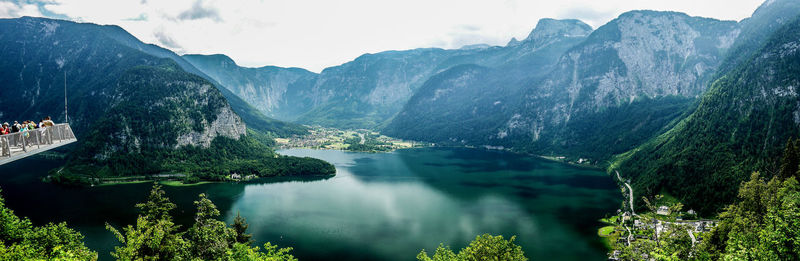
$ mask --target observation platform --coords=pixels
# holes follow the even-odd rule
[[[71,128],[67,122],[62,124],[57,124],[51,127],[47,127],[3,135],[0,135],[0,165],[8,163],[30,156],[76,142],[77,140]]]

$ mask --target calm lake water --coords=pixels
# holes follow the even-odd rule
[[[337,167],[337,175],[333,178],[297,180],[270,180],[246,184],[222,183],[183,187],[166,187],[167,194],[178,206],[176,222],[190,225],[194,209],[192,202],[201,193],[207,193],[230,224],[237,212],[246,217],[257,244],[266,242],[294,248],[293,254],[302,260],[413,260],[420,249],[433,250],[441,242],[455,249],[462,248],[477,235],[485,233],[515,236],[531,260],[605,260],[605,250],[596,235],[599,219],[616,210],[622,198],[611,177],[600,171],[584,169],[510,153],[465,149],[417,149],[378,154],[293,149],[279,151],[286,155],[315,157],[331,162]],[[84,234],[89,247],[99,252],[101,259],[108,260],[116,240],[104,228],[105,221],[117,227],[134,222],[137,214],[133,204],[143,201],[151,184],[140,184],[87,188],[67,188],[40,182],[39,178],[63,162],[32,158],[0,166],[0,188],[8,206],[21,216],[27,216],[37,224],[64,221]]]

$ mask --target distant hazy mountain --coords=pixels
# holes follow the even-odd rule
[[[545,73],[544,67],[553,63],[546,62],[557,58],[560,53],[549,49],[563,50],[581,41],[592,31],[591,27],[577,20],[563,20],[543,19],[528,38],[504,47],[483,45],[469,46],[455,50],[433,49],[420,49],[404,51],[390,51],[365,55],[343,65],[327,68],[317,76],[302,69],[273,67],[247,68],[236,66],[232,60],[221,55],[209,56],[188,55],[184,57],[195,66],[268,115],[279,119],[294,120],[301,123],[314,124],[344,128],[375,128],[385,125],[407,103],[410,98],[432,75],[443,72],[452,67],[467,64],[505,68],[507,76],[516,75],[512,78]]]
[[[737,42],[741,48],[737,48],[726,61],[739,61],[737,65],[729,66],[713,83],[691,114],[664,134],[618,157],[613,164],[624,176],[632,178],[635,191],[647,195],[657,192],[665,192],[676,196],[689,206],[707,213],[713,213],[735,198],[739,183],[748,179],[751,171],[762,171],[762,176],[772,176],[777,170],[784,146],[789,138],[796,138],[800,130],[800,97],[797,90],[800,85],[800,16],[800,1],[792,0],[779,1],[768,1],[759,8],[750,19],[744,21],[746,30]]]
[[[317,74],[298,68],[285,68],[270,66],[255,68],[238,67],[235,62],[225,55],[184,55],[183,58],[228,89],[268,116],[281,120],[292,121],[302,114],[310,110],[312,106],[312,95],[310,91],[317,79]]]
[[[624,14],[583,38],[570,38],[584,32],[575,22],[554,24],[553,19],[540,23],[526,40],[507,47],[530,45],[543,48],[527,54],[528,59],[514,60],[474,77],[474,69],[450,74],[451,80],[432,79],[425,92],[420,91],[386,129],[388,133],[404,137],[440,142],[501,146],[542,154],[555,153],[601,159],[630,149],[656,134],[684,111],[701,92],[739,32],[738,23],[704,18],[690,17],[684,14],[671,12],[633,11]],[[506,68],[521,68],[520,64],[537,64],[518,71]],[[563,42],[571,39],[581,39],[576,42]],[[429,124],[412,124],[422,121]]]
[[[796,0],[766,0],[763,4],[758,7],[750,17],[741,21],[741,33],[732,46],[730,53],[726,58],[719,71],[719,76],[726,73],[730,70],[734,69],[744,60],[748,59],[750,54],[759,50],[774,33],[788,23],[792,22],[800,13],[800,1]]]

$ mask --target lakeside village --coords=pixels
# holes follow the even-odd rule
[[[362,129],[354,130],[342,130],[317,126],[311,126],[308,135],[288,138],[275,138],[278,148],[282,149],[297,148],[337,150],[342,150],[362,152],[390,152],[399,149],[403,149],[427,147],[433,146],[432,143],[409,141],[393,138],[386,136],[374,131]]]
[[[622,256],[632,256],[640,260],[654,260],[648,254],[650,248],[668,240],[674,241],[682,241],[688,249],[695,249],[718,223],[718,220],[704,219],[698,219],[697,213],[693,210],[683,211],[683,204],[671,196],[658,195],[651,199],[643,198],[648,211],[644,213],[636,213],[633,204],[633,192],[628,181],[624,181],[618,176],[621,183],[621,191],[626,199],[622,205],[622,209],[618,209],[615,216],[599,220],[606,225],[598,230],[598,235],[603,239],[603,243],[610,249],[608,261],[627,259]]]

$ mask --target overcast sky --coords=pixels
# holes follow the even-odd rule
[[[242,66],[257,67],[268,65],[305,68],[317,72],[326,67],[342,64],[364,53],[427,47],[456,48],[470,44],[504,45],[513,37],[524,39],[540,18],[579,18],[596,29],[625,11],[642,9],[680,11],[690,15],[737,21],[749,16],[764,0],[484,0],[253,0],[0,0],[0,17],[40,16],[103,24],[119,25],[143,41],[156,44],[179,53],[226,54]]]

